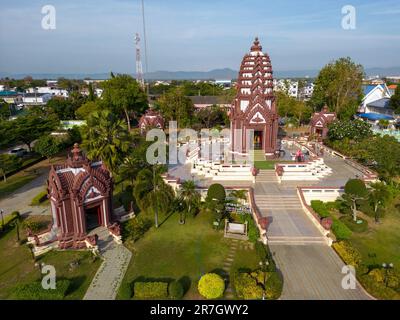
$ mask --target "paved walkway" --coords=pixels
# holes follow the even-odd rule
[[[40,169],[41,175],[17,190],[5,198],[0,200],[0,209],[4,210],[5,215],[9,214],[14,211],[18,211],[21,213],[19,214],[50,215],[49,206],[30,206],[32,199],[38,194],[46,188],[46,181],[48,177],[48,169]]]
[[[283,187],[277,181],[273,183],[269,182],[256,182],[254,187],[255,199],[256,204],[260,212],[263,216],[268,218],[270,224],[267,233],[270,242],[276,241],[289,243],[296,242],[300,242],[325,243],[324,237],[309,218],[306,215],[303,210],[295,188],[289,188]]]
[[[106,229],[96,232],[99,236],[99,249],[104,261],[97,272],[92,281],[83,299],[86,300],[115,300],[120,285],[128,267],[132,255],[130,251],[121,244],[116,244],[108,234],[107,230]]]
[[[283,276],[284,282],[282,295],[280,299],[287,300],[364,300],[370,298],[357,283],[356,289],[350,289],[346,290],[341,287],[342,280],[345,274],[340,273],[344,264],[329,245],[317,245],[313,244],[301,245],[284,245],[270,244],[269,246],[278,268]]]

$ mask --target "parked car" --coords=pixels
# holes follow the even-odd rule
[[[9,154],[19,156],[17,157],[21,157],[27,154],[27,150],[23,148],[16,148],[11,150],[10,149]]]

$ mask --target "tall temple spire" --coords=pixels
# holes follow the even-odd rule
[[[241,136],[237,135],[233,132],[231,137],[232,145],[231,143],[233,153],[249,154],[252,148],[262,150],[265,155],[272,158],[277,150],[278,117],[275,97],[273,91],[273,72],[271,62],[268,54],[263,53],[258,37],[256,37],[251,47],[250,54],[246,54],[243,58],[240,68],[237,84],[237,94],[230,110],[231,128],[238,130],[242,132]],[[248,140],[246,136],[250,130],[254,130],[253,146]]]

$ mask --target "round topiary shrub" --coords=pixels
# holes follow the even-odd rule
[[[221,202],[225,201],[226,195],[225,188],[220,184],[212,184],[209,188],[207,194],[207,198],[211,200],[215,200],[214,199],[220,202]]]
[[[179,300],[180,298],[181,300],[184,294],[184,290],[182,284],[178,281],[174,281],[170,283],[168,287],[168,291],[170,298]]]
[[[361,197],[366,196],[367,192],[366,186],[364,182],[365,181],[363,181],[359,179],[349,179],[345,185],[345,193],[347,194]]]
[[[222,297],[223,294],[225,289],[225,284],[223,278],[217,274],[213,273],[208,273],[204,275],[203,275],[199,281],[198,285],[198,289],[200,294],[207,299],[216,299]]]

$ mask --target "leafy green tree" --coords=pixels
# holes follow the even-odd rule
[[[316,80],[311,103],[319,111],[325,104],[338,114],[339,118],[347,119],[354,115],[361,100],[363,92],[362,91],[362,80],[364,76],[364,71],[363,66],[352,61],[348,56],[347,58],[341,58],[328,64],[323,68],[321,70]]]
[[[369,194],[369,201],[374,210],[375,222],[379,223],[380,213],[381,209],[386,205],[391,197],[391,193],[389,191],[387,187],[384,183],[378,183],[380,182],[372,184],[371,183],[372,190]]]
[[[37,110],[31,110],[28,114],[19,117],[15,120],[11,121],[12,125],[11,130],[8,134],[12,136],[14,141],[24,143],[28,147],[29,151],[33,150],[31,146],[33,141],[44,135],[48,134],[58,126],[58,122],[56,118],[51,115],[45,115],[39,116]]]
[[[397,87],[393,96],[391,97],[389,105],[391,109],[392,108],[396,114],[400,114],[400,85],[397,85]]]
[[[175,196],[174,192],[170,185],[166,184],[162,178],[161,174],[165,171],[165,167],[154,165],[152,170],[145,168],[138,173],[134,189],[134,196],[141,210],[145,212],[150,212],[154,213],[155,225],[158,229],[158,213],[168,214],[170,210],[172,202]]]
[[[93,113],[101,110],[101,107],[100,107],[98,102],[93,101],[89,100],[80,106],[75,112],[75,114],[76,118],[85,120],[86,119]]]
[[[297,125],[300,125],[301,123],[309,120],[311,116],[312,110],[305,102],[301,101],[289,96],[288,94],[282,91],[277,91],[277,105],[278,113],[281,117],[288,118],[292,118]]]
[[[130,131],[131,127],[130,121],[131,117],[137,118],[144,113],[148,106],[147,96],[136,80],[130,76],[122,74],[123,75],[117,75],[102,83],[103,90],[101,104],[104,108],[108,108],[118,115],[125,117],[127,125],[128,131]]]
[[[124,122],[115,116],[114,114],[107,110],[99,112],[94,112],[87,121],[87,126],[84,127],[83,132],[83,141],[82,146],[87,152],[88,158],[92,160],[97,159],[103,161],[106,166],[112,173],[116,173],[117,169],[121,165],[129,147],[130,142]]]
[[[2,100],[0,100],[0,119],[3,120],[8,120],[11,116],[11,108],[9,104]]]
[[[21,159],[14,155],[6,154],[0,154],[0,173],[3,177],[3,179],[6,183],[7,179],[6,173],[7,175],[7,173],[20,167],[21,163]]]
[[[177,121],[178,128],[182,128],[187,127],[191,124],[194,114],[194,106],[191,100],[186,96],[185,97],[184,90],[180,87],[178,87],[169,91],[164,94],[158,99],[157,104],[164,118],[167,122],[172,121]]]
[[[364,200],[367,196],[368,192],[366,188],[365,184],[362,180],[358,179],[352,179],[348,180],[345,186],[345,194],[343,194],[342,198],[346,201],[350,202],[352,211],[353,219],[356,223],[357,219],[357,201]]]
[[[196,120],[204,127],[208,128],[212,128],[218,125],[225,125],[229,124],[229,120],[226,112],[218,106],[216,105],[212,105],[212,106],[204,108],[203,108],[197,112],[196,113]]]
[[[56,153],[60,151],[61,147],[60,143],[57,139],[50,135],[46,135],[41,137],[36,141],[34,148],[35,152],[36,152],[45,157],[50,161],[51,157],[55,155]]]
[[[226,195],[225,188],[220,184],[212,184],[209,188],[207,192],[207,196],[205,200],[205,207],[208,211],[212,212],[215,216],[217,221],[220,222],[223,218],[225,214],[225,207]]]
[[[201,200],[200,194],[196,191],[196,187],[194,182],[190,180],[188,180],[183,182],[180,192],[180,196],[185,204],[186,207],[189,214],[191,214],[195,215],[194,211],[198,208],[195,208],[200,204],[200,200]],[[183,224],[185,221],[185,216],[183,215],[182,214],[180,222]]]
[[[361,140],[365,138],[372,137],[373,133],[371,129],[371,125],[361,120],[339,120],[329,124],[328,136],[331,141],[338,140],[342,140],[346,138],[354,140]]]

